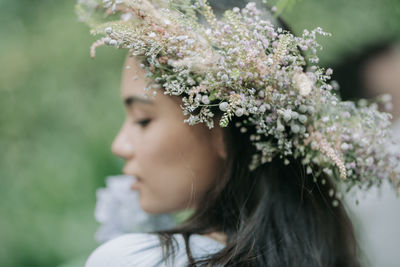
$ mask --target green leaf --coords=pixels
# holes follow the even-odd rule
[[[216,95],[217,91],[211,91],[209,96],[209,100],[212,101],[216,99]]]

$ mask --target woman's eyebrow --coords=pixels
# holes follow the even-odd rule
[[[127,108],[132,106],[135,102],[146,104],[153,104],[153,101],[150,100],[145,98],[134,96],[130,96],[126,98],[125,98],[123,102]]]

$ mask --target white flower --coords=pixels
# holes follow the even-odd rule
[[[243,108],[239,108],[235,111],[235,115],[238,117],[240,117],[244,114],[245,110]]]
[[[301,95],[306,96],[310,93],[312,89],[313,83],[309,77],[304,73],[297,73],[293,75],[293,82],[295,87],[299,90],[300,94]]]
[[[341,143],[341,149],[344,150],[348,150],[349,149],[349,145],[347,143],[343,143],[342,145]]]
[[[221,102],[219,105],[219,109],[224,112],[226,112],[229,108],[229,104],[226,102]]]
[[[122,234],[136,232],[141,232],[152,231],[170,228],[175,224],[172,216],[164,214],[160,215],[150,215],[144,212],[141,208],[138,201],[138,192],[130,189],[131,184],[134,182],[135,178],[128,176],[122,175],[120,176],[115,176],[107,177],[106,182],[106,188],[101,188],[96,191],[97,201],[95,211],[95,219],[101,224],[96,232],[95,237],[98,242],[102,243],[114,238]]]
[[[374,162],[374,161],[373,157],[368,157],[365,161],[365,162],[367,166],[371,166]]]
[[[201,100],[204,104],[208,105],[210,102],[209,97],[207,95],[203,95]]]
[[[324,118],[323,116],[321,120],[323,120],[321,121],[325,123],[329,121],[330,120],[329,116],[324,116]]]
[[[121,15],[121,20],[125,22],[129,21],[132,17],[132,13],[125,13]]]

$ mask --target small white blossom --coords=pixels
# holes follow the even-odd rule
[[[299,108],[299,111],[303,113],[306,113],[307,111],[307,106],[303,105],[302,104]]]
[[[366,165],[371,166],[373,164],[374,160],[372,157],[368,157],[365,161]]]
[[[235,111],[235,115],[238,117],[241,117],[244,113],[244,109],[242,108],[240,108]]]
[[[112,32],[112,28],[111,27],[107,27],[105,30],[106,35],[107,34],[111,34]]]
[[[341,149],[344,150],[344,151],[349,149],[349,145],[346,143],[342,143],[341,145]]]
[[[207,95],[203,95],[201,100],[205,105],[206,103],[206,105],[210,103],[210,101]]]
[[[109,45],[113,46],[117,46],[117,41],[115,40],[110,40],[109,43]]]
[[[299,133],[300,131],[300,126],[296,124],[292,124],[291,127],[291,131],[294,133]]]
[[[305,96],[306,96],[310,93],[312,89],[313,83],[309,77],[304,73],[297,73],[293,75],[293,81],[294,85],[299,91],[300,95]]]
[[[219,109],[224,112],[226,112],[229,108],[229,104],[226,102],[221,102],[219,105]]]
[[[324,116],[324,118],[323,116],[321,120],[323,120],[321,121],[325,123],[329,121],[330,120],[329,116]]]
[[[300,115],[298,118],[299,121],[304,124],[305,123],[307,122],[307,116],[303,115]]]

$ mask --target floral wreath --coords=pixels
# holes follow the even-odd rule
[[[400,154],[386,149],[392,143],[390,114],[378,111],[377,104],[363,100],[357,103],[341,100],[337,94],[337,86],[330,80],[333,70],[318,66],[317,51],[322,48],[316,40],[317,35],[328,36],[320,27],[311,31],[305,30],[300,37],[275,26],[270,20],[264,18],[255,3],[249,3],[244,9],[235,8],[226,11],[221,19],[217,19],[206,0],[79,0],[77,6],[78,17],[90,26],[93,35],[102,34],[106,36],[93,43],[90,56],[94,57],[96,48],[103,45],[128,49],[130,55],[140,59],[143,67],[154,82],[144,89],[156,94],[160,87],[165,94],[181,96],[183,113],[188,117],[184,121],[191,125],[204,122],[209,128],[214,127],[215,114],[211,111],[217,106],[222,113],[219,123],[220,127],[227,127],[235,116],[243,118],[233,125],[245,133],[251,128],[255,131],[249,136],[256,152],[253,156],[249,168],[253,170],[279,156],[287,165],[293,158],[300,159],[308,172],[317,175],[324,172],[345,186],[347,190],[355,186],[366,189],[375,184],[379,186],[386,179],[398,190],[400,178]],[[390,101],[390,97],[382,96],[379,100],[385,102]]]

